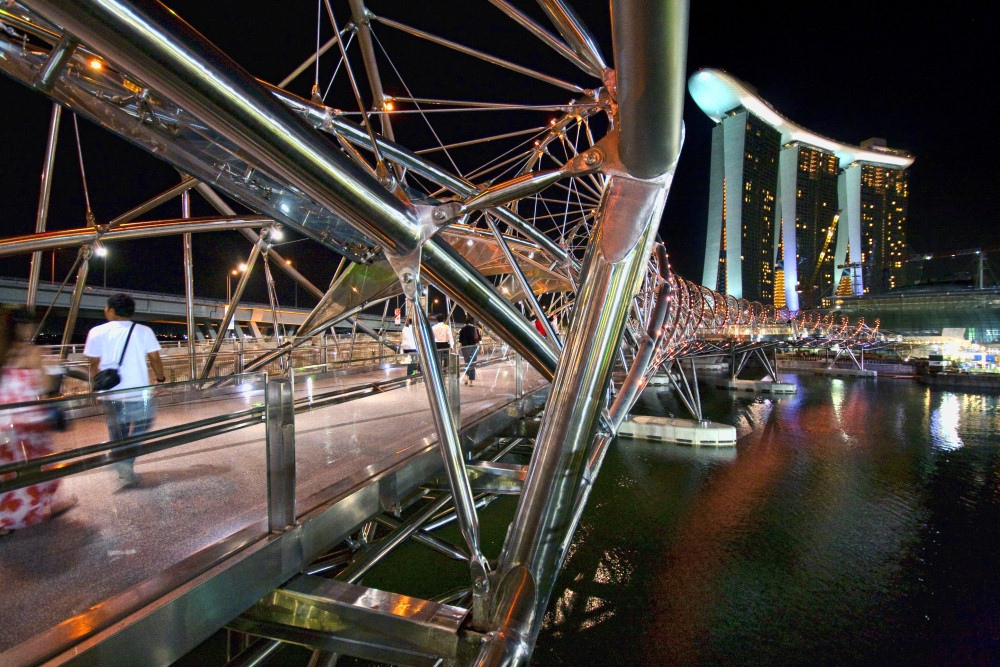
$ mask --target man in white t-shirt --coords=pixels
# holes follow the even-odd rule
[[[93,328],[88,334],[84,351],[89,360],[92,377],[104,369],[117,368],[121,381],[109,391],[150,386],[148,362],[154,373],[157,384],[165,381],[163,365],[159,354],[160,346],[152,330],[147,326],[133,323],[131,319],[135,310],[135,302],[128,294],[119,293],[110,296],[103,312],[108,322]],[[149,430],[155,416],[154,396],[150,388],[134,392],[116,393],[102,399],[110,438],[114,441],[142,434]],[[126,484],[134,484],[139,480],[133,470],[134,458],[115,463],[120,479]]]
[[[449,353],[454,347],[454,338],[452,328],[446,321],[446,316],[443,314],[437,314],[436,319],[437,323],[432,327],[432,331],[442,368],[448,368]]]

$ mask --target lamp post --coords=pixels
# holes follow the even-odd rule
[[[227,291],[226,308],[227,310],[232,307],[232,293],[231,282],[232,278],[246,272],[248,266],[244,263],[240,263],[236,268],[231,269],[226,278],[227,280]],[[230,322],[230,329],[235,328],[235,316]]]
[[[298,284],[297,280],[293,279],[294,293],[294,307],[297,308],[297,302]],[[288,259],[285,259],[285,264],[292,267],[292,260]]]

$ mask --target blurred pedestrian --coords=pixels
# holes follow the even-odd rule
[[[135,311],[135,302],[128,294],[117,293],[109,297],[104,311],[107,322],[91,329],[87,337],[84,353],[89,359],[92,378],[102,370],[117,368],[121,381],[107,391],[115,392],[100,399],[103,405],[110,438],[114,441],[146,433],[152,426],[155,415],[155,398],[150,386],[149,366],[153,370],[157,384],[165,381],[164,369],[159,352],[161,348],[150,327],[130,321]],[[120,478],[125,485],[135,484],[139,479],[134,470],[134,458],[114,463]],[[133,392],[119,392],[117,390],[143,388]]]
[[[0,405],[38,400],[47,394],[46,377],[42,367],[42,350],[30,342],[34,335],[36,324],[32,313],[28,309],[3,307],[0,311]],[[34,460],[54,452],[51,441],[49,412],[43,405],[0,410],[0,465]],[[11,530],[26,528],[54,517],[77,504],[77,496],[60,493],[61,479],[20,488],[0,495],[0,535],[7,535]]]
[[[466,365],[465,375],[466,377],[465,384],[472,386],[476,378],[476,359],[478,355],[479,347],[481,336],[479,331],[472,316],[467,316],[466,323],[459,332],[459,344],[461,347],[461,353]]]
[[[407,376],[417,374],[418,369],[417,352],[414,332],[411,318],[407,318],[401,332],[401,349],[403,354],[407,356],[407,368],[406,372]]]

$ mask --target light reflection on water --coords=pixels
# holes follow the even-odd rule
[[[531,664],[764,664],[844,663],[995,664],[1000,653],[1000,553],[992,545],[1000,543],[1000,412],[997,397],[935,392],[904,380],[840,380],[788,375],[801,388],[797,395],[772,399],[702,390],[707,419],[736,425],[740,440],[736,449],[716,450],[621,440],[609,454],[557,587]],[[668,393],[645,393],[640,404],[642,413],[686,416]]]

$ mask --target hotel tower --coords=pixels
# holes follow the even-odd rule
[[[692,75],[687,86],[696,104],[716,123],[712,136],[708,224],[702,285],[734,296],[774,304],[792,311],[820,307],[822,299],[835,294],[878,294],[899,285],[903,271],[908,190],[906,170],[914,160],[906,151],[887,148],[881,139],[870,139],[857,146],[840,143],[808,131],[780,115],[748,85],[719,70],[705,69]]]

